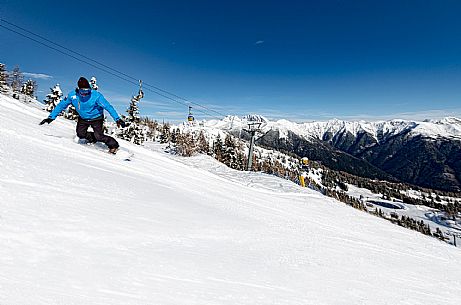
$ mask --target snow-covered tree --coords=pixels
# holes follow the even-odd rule
[[[7,73],[5,64],[1,63],[0,64],[0,93],[6,94],[9,90],[8,81],[8,71]]]
[[[144,96],[144,94],[141,88],[140,88],[137,96],[133,96],[131,100],[130,105],[126,112],[128,113],[127,121],[131,123],[139,124],[140,122],[140,117],[138,104],[140,101]]]
[[[180,128],[178,128],[174,129],[171,133],[171,135],[170,139],[171,143],[175,144],[177,142],[178,138],[179,137],[181,133],[179,129]]]
[[[68,108],[67,112],[64,113],[64,118],[71,120],[77,121],[79,117],[79,115],[76,109],[73,105],[70,105]]]
[[[147,126],[147,128],[148,130],[146,135],[148,140],[154,141],[158,133],[159,129],[159,125],[157,121],[153,120],[148,117],[143,117],[145,118],[141,118],[141,124]]]
[[[25,95],[29,97],[34,98],[36,93],[37,85],[35,81],[30,79],[28,79],[22,86],[20,92]]]
[[[147,126],[141,125],[140,122],[141,121],[140,117],[138,104],[144,96],[141,86],[140,87],[137,95],[132,97],[130,105],[127,110],[128,116],[123,117],[127,125],[125,128],[121,128],[120,132],[118,133],[118,137],[129,141],[135,144],[141,145],[146,139],[148,130]]]
[[[187,132],[188,133],[180,133],[177,135],[176,142],[176,153],[182,156],[188,157],[192,156],[195,152],[196,150],[195,141],[193,136],[191,133]]]
[[[22,73],[19,68],[19,66],[16,66],[10,74],[10,87],[12,88],[13,92],[19,92],[23,84],[23,80],[24,78]]]
[[[45,100],[44,101],[46,105],[46,107],[45,109],[49,112],[51,112],[62,99],[62,96],[63,94],[59,84],[57,84],[52,88],[50,88],[51,92],[47,95]]]
[[[228,166],[233,168],[233,163],[235,162],[236,158],[236,144],[233,138],[230,134],[227,134],[224,141],[224,148],[222,156],[222,162]]]
[[[224,143],[221,163],[222,162],[233,169],[242,170],[245,168],[244,156],[240,146],[232,135],[228,134],[227,133]]]
[[[223,159],[224,149],[221,136],[219,133],[213,145],[213,152],[215,159],[216,159],[221,162],[222,162]]]
[[[246,166],[247,164],[246,157],[244,153],[239,151],[237,155],[237,158],[236,163],[238,166],[237,170],[245,170],[247,166]],[[254,158],[253,159],[254,161]]]
[[[96,77],[93,76],[90,80],[90,84],[92,89],[94,90],[98,90],[97,80]]]
[[[210,149],[209,144],[204,135],[204,132],[201,130],[197,139],[197,152],[205,154],[209,154],[210,153]]]
[[[160,131],[160,143],[166,143],[170,142],[171,138],[171,127],[169,123],[163,123],[162,127]]]

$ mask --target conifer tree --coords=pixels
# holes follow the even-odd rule
[[[261,166],[260,157],[255,154],[257,153],[253,154],[252,165],[253,163],[252,169],[253,171],[258,172],[262,170]],[[243,170],[244,169],[246,169],[246,162],[245,157],[242,153],[244,160]]]
[[[213,145],[213,151],[215,159],[216,159],[220,162],[222,162],[223,159],[224,149],[222,141],[221,136],[219,133]]]
[[[140,101],[144,96],[144,94],[141,87],[140,86],[137,96],[133,96],[131,100],[130,105],[127,110],[126,112],[128,113],[127,121],[131,123],[139,124],[141,119],[140,118],[139,109],[138,104]]]
[[[143,117],[145,118],[141,118],[141,124],[147,126],[146,138],[152,141],[155,140],[159,127],[159,125],[157,121],[153,120],[148,117]]]
[[[22,86],[20,92],[25,95],[34,99],[37,86],[36,82],[34,80],[28,79]]]
[[[188,133],[182,133],[184,134],[179,133],[176,138],[176,151],[179,155],[189,157],[193,155],[196,149],[195,145],[195,141],[193,136],[191,133],[187,132]]]
[[[222,157],[222,162],[228,166],[235,169],[239,169],[242,167],[241,166],[238,161],[238,155],[237,144],[234,139],[234,137],[229,134],[227,134],[225,138],[224,145],[224,149]]]
[[[127,110],[128,116],[124,118],[127,123],[126,127],[121,129],[118,135],[121,138],[129,141],[135,144],[141,145],[146,139],[147,130],[144,126],[140,124],[141,119],[140,117],[138,104],[144,96],[141,85],[142,84],[140,81],[140,87],[137,96],[133,96],[131,100],[130,105]]]
[[[19,92],[23,84],[23,80],[24,78],[22,73],[19,68],[19,66],[16,66],[10,74],[10,87],[12,88],[13,92]]]
[[[79,115],[76,109],[73,105],[70,105],[67,111],[68,112],[65,112],[63,116],[67,119],[77,121],[79,117]]]
[[[445,240],[443,233],[440,229],[440,228],[437,227],[436,230],[436,232],[432,235],[439,239],[443,241]]]
[[[171,134],[171,141],[172,143],[176,143],[178,139],[179,135],[180,137],[181,132],[179,128],[175,128]]]
[[[45,100],[44,101],[46,105],[46,107],[45,109],[49,112],[51,112],[62,99],[62,96],[63,94],[59,84],[57,84],[52,88],[50,88],[51,92],[48,94],[47,95]]]
[[[237,154],[237,158],[236,162],[237,166],[236,169],[239,170],[245,170],[246,164],[246,160],[245,155],[244,153],[239,151]],[[253,164],[255,164],[254,162]]]
[[[198,137],[197,142],[197,152],[205,154],[209,154],[210,150],[209,144],[204,135],[203,131],[201,130]]]
[[[162,126],[161,130],[160,139],[160,143],[166,144],[164,143],[169,143],[171,139],[171,128],[169,123],[164,123]]]
[[[97,80],[96,77],[93,76],[90,80],[91,89],[94,90],[98,90]]]
[[[1,63],[0,64],[0,93],[6,94],[9,90],[8,81],[8,71],[7,73],[5,64]]]
[[[77,121],[80,116],[79,115],[75,107],[71,104],[68,108],[67,110],[63,115],[63,117],[70,120]]]

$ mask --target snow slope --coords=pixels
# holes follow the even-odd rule
[[[73,143],[74,123],[60,119],[47,126],[37,126],[46,113],[0,95],[0,304],[202,304],[459,304],[461,292],[461,250],[454,247],[351,208],[307,189],[301,189],[272,176],[235,172],[204,157],[175,160],[161,153],[123,143],[137,154],[132,162],[124,162],[95,150]]]

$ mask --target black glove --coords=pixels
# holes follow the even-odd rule
[[[120,127],[124,128],[126,127],[126,123],[121,119],[118,119],[116,122],[117,126]]]
[[[50,118],[47,118],[43,120],[39,123],[39,125],[43,125],[45,123],[51,124],[50,123],[54,120]]]

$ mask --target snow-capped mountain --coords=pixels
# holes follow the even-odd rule
[[[37,126],[48,113],[0,94],[0,304],[26,304],[338,304],[458,304],[461,287],[459,283],[461,252],[456,248],[416,232],[399,227],[283,179],[263,174],[234,171],[204,155],[181,161],[172,156],[121,141],[121,146],[133,151],[136,157],[128,163],[102,152],[74,143],[75,123],[59,118],[50,125]]]
[[[379,121],[375,122],[334,120],[303,123],[296,123],[285,120],[270,121],[260,116],[253,116],[265,121],[261,131],[262,136],[256,143],[277,149],[294,153],[301,157],[307,157],[311,159],[320,161],[332,169],[345,171],[360,176],[406,182],[426,187],[450,191],[461,191],[461,119],[452,117],[439,120],[419,121],[399,120]],[[209,128],[215,128],[227,131],[241,136],[250,117],[241,118],[233,116],[229,116],[222,120],[205,121],[203,125]]]
[[[422,136],[430,138],[438,138],[461,139],[461,119],[453,117],[448,117],[440,120],[420,121],[398,120],[377,121],[373,122],[365,121],[347,121],[335,119],[326,121],[318,121],[303,123],[296,123],[284,119],[275,121],[270,121],[265,117],[258,115],[252,115],[244,117],[229,116],[220,121],[216,120],[205,121],[205,126],[231,130],[244,129],[248,121],[265,121],[263,132],[270,130],[278,130],[281,138],[286,137],[288,132],[292,132],[307,139],[311,138],[322,139],[329,137],[334,137],[340,134],[348,133],[356,137],[362,134],[366,133],[379,142],[385,141],[389,138],[405,133],[410,132],[412,136]]]

